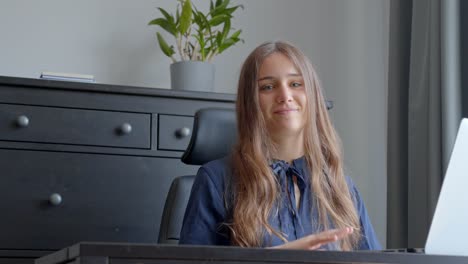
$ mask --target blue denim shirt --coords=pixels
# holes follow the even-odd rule
[[[194,182],[186,211],[180,236],[179,244],[218,245],[230,245],[229,230],[222,224],[230,221],[230,213],[225,198],[227,194],[226,184],[231,176],[231,169],[229,157],[206,163],[199,170]],[[313,207],[313,196],[310,190],[310,179],[305,160],[303,156],[289,164],[283,161],[276,161],[270,166],[278,179],[281,189],[281,205],[272,211],[269,221],[272,227],[285,234],[288,241],[292,241],[321,231],[320,227],[313,224],[318,222],[318,213]],[[363,202],[357,189],[351,179],[347,177],[347,182],[359,215],[362,235],[357,249],[368,250],[376,250],[381,248],[372,226]],[[284,243],[279,237],[267,234],[263,239],[263,246],[276,246]],[[296,200],[292,175],[297,175],[297,185],[300,191],[299,209],[296,205]],[[326,244],[325,249],[332,250],[337,249],[336,244]]]

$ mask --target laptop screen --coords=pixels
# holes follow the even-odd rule
[[[425,247],[425,253],[430,254],[455,255],[468,256],[468,181],[468,119],[464,118],[461,122],[445,176],[434,215]]]

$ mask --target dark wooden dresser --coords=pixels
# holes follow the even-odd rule
[[[227,94],[177,91],[172,90],[41,80],[0,76],[0,192],[2,196],[0,203],[2,215],[0,219],[0,256],[10,261],[0,263],[32,263],[33,258],[71,245],[81,241],[94,241],[156,243],[165,199],[172,179],[177,176],[196,173],[197,167],[184,165],[179,159],[188,144],[193,122],[193,115],[199,108],[212,107],[234,108],[235,95]]]

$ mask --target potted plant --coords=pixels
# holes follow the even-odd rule
[[[216,55],[220,54],[241,40],[240,38],[241,30],[234,30],[231,26],[231,21],[233,14],[239,7],[243,8],[242,5],[230,6],[230,0],[216,0],[216,2],[210,1],[210,7],[208,12],[204,13],[200,11],[192,4],[190,0],[178,0],[175,16],[171,14],[162,8],[158,8],[163,16],[150,21],[148,25],[157,25],[174,37],[175,45],[170,45],[158,31],[156,34],[159,45],[163,53],[173,61],[170,68],[171,74],[171,89],[207,90],[212,92],[214,84],[214,74],[215,70],[214,66],[211,62]]]

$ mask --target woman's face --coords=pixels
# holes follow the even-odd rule
[[[280,53],[273,53],[266,58],[260,67],[257,81],[259,91],[258,91],[260,107],[267,125],[268,130],[272,136],[297,136],[302,132],[306,122],[306,109],[307,101],[303,78],[298,70],[288,57]]]

